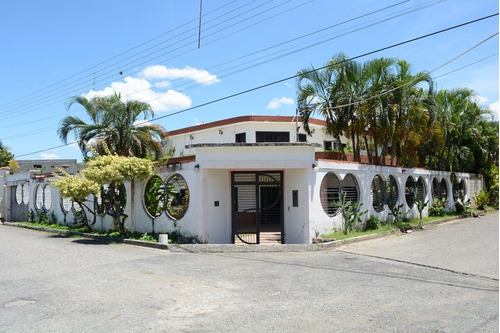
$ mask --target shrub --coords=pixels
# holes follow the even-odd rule
[[[366,220],[364,228],[364,231],[371,230],[375,230],[379,228],[380,224],[380,220],[378,216],[374,216],[372,215]]]
[[[489,194],[483,191],[479,191],[481,192],[475,194],[474,199],[474,201],[478,209],[483,210],[488,203],[489,201]]]
[[[440,201],[436,202],[429,208],[429,216],[444,216],[445,214],[445,203],[443,202],[438,202]]]

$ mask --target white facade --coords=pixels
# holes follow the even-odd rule
[[[373,215],[384,221],[391,219],[387,205],[373,206],[372,183],[375,177],[386,183],[390,177],[396,182],[398,204],[402,204],[409,217],[418,217],[417,207],[408,202],[407,197],[412,197],[413,187],[406,187],[410,176],[423,199],[432,203],[435,198],[434,192],[438,191],[446,203],[447,211],[455,209],[450,173],[425,170],[372,165],[322,159],[318,159],[316,153],[327,138],[324,134],[320,120],[311,126],[315,131],[313,137],[308,137],[308,142],[295,142],[295,124],[290,117],[270,117],[271,121],[265,121],[265,117],[255,118],[240,117],[235,119],[197,126],[173,132],[169,140],[179,154],[182,146],[185,154],[195,154],[187,159],[173,158],[167,164],[156,166],[156,175],[166,188],[170,186],[178,188],[176,196],[170,196],[160,213],[150,213],[145,195],[149,180],[126,183],[127,201],[124,213],[129,216],[125,224],[129,230],[138,232],[171,233],[175,232],[203,243],[233,243],[236,235],[249,233],[238,229],[243,220],[252,227],[276,227],[281,230],[282,241],[289,244],[309,243],[316,237],[342,227],[341,213],[332,213],[329,203],[333,194],[338,196],[340,189],[348,191],[363,203],[362,210],[368,210],[363,219]],[[0,169],[0,181],[4,189],[2,198],[5,205],[5,220],[11,220],[14,211],[23,208],[36,212],[53,213],[59,223],[72,224],[74,211],[69,202],[62,199],[47,178],[28,173],[11,175]],[[255,136],[256,131],[282,132],[288,130],[291,142],[256,143]],[[457,174],[458,180],[462,186],[462,199],[472,198],[469,192],[470,174]],[[109,230],[113,228],[111,217],[98,214],[95,226],[97,230]],[[234,143],[235,136],[239,133],[246,133],[246,143]],[[14,197],[23,191],[17,186],[27,186],[26,201]],[[433,181],[443,185],[436,190]],[[428,213],[428,205],[423,212],[425,217]]]
[[[169,132],[168,140],[165,149],[167,151],[172,148],[175,148],[174,158],[184,155],[191,155],[195,153],[194,149],[189,147],[196,144],[217,143],[238,143],[235,135],[244,133],[246,138],[245,143],[256,143],[256,132],[289,132],[289,142],[295,142],[299,141],[297,137],[297,127],[299,135],[306,139],[306,142],[318,144],[318,149],[323,146],[325,141],[336,141],[331,135],[325,134],[324,129],[326,124],[323,120],[313,119],[310,122],[311,136],[306,135],[301,123],[296,121],[296,117],[282,116],[243,116],[190,127]],[[340,139],[345,143],[345,138]]]

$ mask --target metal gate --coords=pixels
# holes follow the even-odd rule
[[[240,241],[247,244],[257,244],[261,243],[261,232],[279,232],[281,243],[284,243],[283,202],[283,172],[279,171],[257,172],[237,172],[232,172],[232,243]]]

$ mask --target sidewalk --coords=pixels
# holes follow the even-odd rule
[[[399,229],[378,233],[329,242],[313,244],[258,244],[252,245],[236,244],[164,244],[131,239],[123,239],[92,234],[32,226],[27,225],[14,222],[2,222],[0,225],[23,228],[53,233],[70,237],[81,237],[95,240],[107,243],[117,243],[136,246],[140,246],[177,252],[199,253],[203,252],[210,253],[265,252],[294,252],[317,251],[333,248],[354,243],[386,236],[399,232]],[[449,217],[434,221],[423,225],[424,229],[427,227],[456,221],[467,218],[474,218],[469,214],[467,215]],[[497,212],[497,210],[491,210],[478,213],[481,215]]]

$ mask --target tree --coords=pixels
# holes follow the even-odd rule
[[[126,233],[125,224],[128,215],[124,213],[126,198],[123,184],[127,181],[133,181],[134,179],[143,180],[153,175],[153,162],[147,159],[132,157],[119,156],[115,154],[100,155],[96,153],[93,159],[87,163],[87,168],[81,171],[79,176],[74,177],[66,174],[65,178],[61,176],[52,184],[60,190],[61,196],[70,198],[82,206],[81,203],[85,202],[90,194],[100,195],[104,213],[112,217],[114,225],[123,236]]]
[[[9,162],[13,159],[14,155],[3,145],[1,141],[0,142],[0,167],[4,167],[9,165]]]
[[[90,232],[95,222],[95,218],[93,223],[89,223],[86,210],[93,214],[95,216],[95,210],[90,208],[90,207],[84,203],[89,202],[88,197],[92,195],[97,196],[100,192],[100,185],[87,179],[81,174],[73,176],[61,169],[63,176],[55,174],[56,179],[51,182],[52,187],[58,188],[61,197],[71,199],[71,201],[79,205],[82,213],[83,224]]]
[[[347,58],[344,54],[340,53],[331,59],[324,68],[317,70],[312,67],[299,71],[297,81],[297,101],[300,114],[306,133],[311,134],[309,126],[309,119],[315,113],[319,113],[325,120],[327,124],[326,128],[327,132],[337,139],[340,147],[342,147],[342,142],[341,137],[347,129],[348,124],[348,120],[347,116],[342,109],[334,109],[333,106],[340,104],[338,98],[342,97],[340,93],[342,83],[346,81],[342,76],[346,72],[341,70],[345,63]],[[342,150],[345,159],[346,159],[345,152]]]
[[[67,116],[61,122],[58,133],[62,141],[67,143],[69,133],[73,133],[85,159],[89,157],[89,144],[100,154],[105,153],[104,144],[108,147],[110,151],[120,156],[137,157],[145,158],[150,157],[154,160],[160,159],[163,151],[162,141],[167,135],[162,125],[151,125],[146,120],[154,117],[154,113],[149,104],[137,101],[131,101],[123,102],[120,94],[115,93],[114,95],[105,97],[97,97],[90,99],[80,96],[72,97],[67,106],[68,111],[74,103],[81,105],[92,122],[88,123],[75,116]]]

